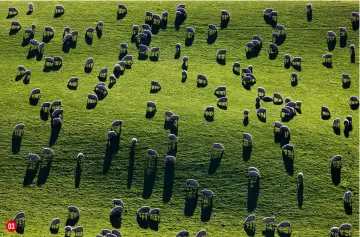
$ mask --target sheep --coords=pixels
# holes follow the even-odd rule
[[[349,105],[352,106],[359,105],[359,98],[358,100],[357,96],[351,96],[349,100]]]
[[[170,118],[171,126],[174,128],[178,128],[178,124],[179,116],[180,115],[174,114],[173,115],[172,114]]]
[[[190,237],[190,235],[189,231],[184,230],[179,232],[178,232],[175,237]]]
[[[331,227],[330,230],[330,237],[338,237],[339,235],[339,227]]]
[[[244,133],[243,136],[243,146],[252,146],[253,140],[252,135],[248,133]]]
[[[169,111],[165,111],[164,118],[165,116],[165,122],[169,122],[171,117],[173,114],[173,112]]]
[[[284,125],[282,123],[275,121],[274,124],[274,129],[273,130],[274,134],[279,133],[280,133],[280,128]]]
[[[111,230],[106,229],[102,229],[101,232],[101,236],[105,236],[109,233],[111,233]]]
[[[148,101],[147,103],[147,107],[146,111],[149,112],[156,112],[156,103],[151,101]]]
[[[278,93],[274,93],[273,96],[273,102],[276,104],[282,104],[283,103],[283,99],[282,95]]]
[[[334,41],[336,41],[336,33],[333,31],[328,31],[327,34],[326,38],[328,43]]]
[[[290,64],[291,56],[292,55],[286,54],[284,56],[284,66],[285,68],[289,68],[291,63]]]
[[[263,11],[263,15],[266,17],[270,15],[269,14],[274,10],[271,8],[267,8]]]
[[[351,236],[351,224],[345,223],[346,224],[342,224],[339,228],[339,234],[342,236]]]
[[[185,190],[185,199],[192,199],[197,198],[198,194],[199,185],[197,181],[194,179],[187,179],[185,185],[184,192]]]
[[[215,110],[213,106],[208,106],[204,111],[204,115],[208,117],[212,117],[213,118],[215,114],[214,115]]]
[[[63,43],[66,44],[70,44],[73,39],[73,38],[72,34],[65,34],[63,37]]]
[[[151,25],[153,20],[153,13],[149,11],[146,11],[145,16],[145,24]]]
[[[194,39],[195,33],[195,29],[191,27],[187,27],[185,28],[186,34],[186,39]]]
[[[298,188],[302,186],[303,184],[303,180],[304,176],[303,173],[299,172],[301,173],[298,173],[297,178],[298,182],[297,180],[297,186]]]
[[[331,162],[331,166],[335,168],[340,168],[341,170],[342,166],[342,156],[340,155],[334,155],[336,156],[332,157]]]
[[[240,63],[238,62],[234,62],[233,67],[233,73],[236,75],[240,75]]]
[[[67,26],[65,28],[64,26],[63,33],[63,37],[68,34],[70,34],[71,30],[71,27]]]
[[[56,5],[55,8],[55,14],[63,14],[65,10],[65,8],[61,5]]]
[[[45,52],[44,51],[45,44],[46,43],[43,42],[39,43],[39,44],[37,48],[38,53],[41,55]]]
[[[98,78],[101,79],[105,79],[106,80],[108,69],[109,68],[104,67],[106,68],[101,68],[98,73]]]
[[[34,31],[31,29],[25,29],[23,36],[23,39],[26,40],[33,39],[34,37]]]
[[[262,222],[265,223],[266,229],[270,227],[273,228],[275,227],[275,219],[276,221],[275,217],[266,217],[262,219]]]
[[[38,155],[33,153],[29,153],[27,156],[28,162],[28,168],[32,169],[36,168],[36,167],[41,161],[40,155],[39,157]]]
[[[124,207],[124,204],[122,200],[120,199],[113,199],[112,202],[112,204],[115,206],[113,207],[118,206]]]
[[[18,9],[15,7],[8,7],[8,16],[14,16],[18,14]]]
[[[147,214],[147,218],[148,220],[152,220],[158,222],[160,222],[160,218],[161,210],[160,208],[152,208]]]
[[[218,97],[226,97],[226,86],[221,86],[217,87],[214,91],[214,95]]]
[[[205,230],[200,230],[196,235],[195,237],[206,237],[207,235],[207,231]]]
[[[208,36],[212,36],[217,34],[218,30],[216,26],[213,24],[209,24],[208,27]]]
[[[346,115],[346,119],[349,121],[349,126],[352,127],[352,116],[348,115],[347,117]]]
[[[280,129],[280,134],[283,138],[288,139],[290,138],[290,130],[288,126],[281,126]]]
[[[279,33],[279,35],[283,35],[286,34],[286,28],[282,25],[277,24],[275,27],[275,32]]]
[[[351,82],[351,78],[349,74],[343,73],[342,76],[342,83],[345,84],[349,84]]]
[[[13,130],[13,134],[16,136],[18,136],[22,137],[24,132],[24,126],[26,125],[22,124],[17,124],[14,128]]]
[[[68,206],[68,219],[74,219],[79,218],[80,214],[80,210],[75,206]]]
[[[133,62],[133,58],[132,55],[127,55],[121,60],[124,61],[126,67],[130,67],[131,66]]]
[[[330,64],[331,66],[332,62],[332,54],[330,53],[326,53],[328,54],[324,54],[322,57],[323,59],[323,63],[328,64]]]
[[[300,57],[294,57],[291,61],[291,65],[294,67],[301,67],[302,58]]]
[[[10,26],[10,30],[20,30],[21,29],[21,25],[20,22],[16,21],[12,21]]]
[[[153,47],[149,50],[150,54],[150,57],[156,57],[154,58],[158,59],[160,55],[160,48],[158,47]]]
[[[345,203],[351,203],[352,201],[352,192],[351,191],[347,191],[347,193],[346,191],[343,197],[344,204]]]
[[[49,26],[45,26],[43,36],[46,37],[50,37],[54,35],[54,30],[53,28]]]
[[[148,214],[151,209],[151,207],[149,206],[143,206],[137,210],[137,216],[142,219],[145,219],[146,218]]]
[[[86,37],[91,38],[93,38],[93,32],[96,30],[92,27],[88,27],[85,32],[86,32]]]
[[[126,14],[128,9],[127,8],[124,4],[119,4],[118,7],[118,14]]]
[[[252,214],[252,215],[247,216],[247,217],[243,223],[244,225],[245,226],[249,228],[251,225],[251,227],[255,225],[256,223],[256,216]]]
[[[65,236],[67,237],[71,235],[72,230],[71,226],[65,226],[64,230],[65,232]]]
[[[268,52],[270,56],[275,55],[279,54],[278,53],[278,47],[275,43],[271,43],[269,44],[269,48]]]
[[[123,121],[121,120],[116,120],[111,123],[111,127],[110,131],[114,131],[118,134],[122,133],[121,132],[121,128]]]
[[[60,224],[60,218],[55,218],[51,221],[50,226],[50,228],[53,229],[58,229]]]
[[[54,111],[51,115],[52,118],[58,118],[63,119],[63,109],[58,109],[54,110]]]
[[[217,102],[217,106],[221,109],[227,110],[228,104],[228,98],[226,97],[220,97]]]
[[[102,30],[104,26],[104,22],[102,21],[98,21],[97,26],[96,24],[96,28],[98,31],[102,31]]]
[[[278,224],[277,227],[278,232],[282,232],[286,230],[288,233],[291,233],[291,223],[289,222],[282,222]]]
[[[82,226],[78,226],[74,228],[74,231],[75,237],[82,237],[83,235],[83,227]]]
[[[171,150],[176,149],[177,144],[179,140],[177,136],[173,134],[169,134],[168,137],[168,148],[169,152]]]
[[[275,32],[273,32],[272,35],[272,43],[276,43],[278,41],[279,37],[279,33]]]
[[[153,14],[153,20],[152,27],[154,28],[156,25],[158,27],[160,25],[161,21],[162,20],[160,15],[156,14]]]
[[[254,188],[254,185],[258,186],[260,178],[260,174],[257,170],[256,172],[256,167],[255,170],[250,170],[249,168],[248,175],[248,183],[249,187]]]
[[[244,76],[242,79],[242,84],[247,87],[251,85],[252,84],[251,81],[252,83],[252,78],[249,76]]]
[[[294,159],[294,149],[293,145],[289,144],[284,144],[286,145],[282,146],[282,153],[292,160]]]
[[[72,32],[71,31],[72,41],[75,42],[76,42],[78,37],[78,33],[79,34],[77,30],[76,30]]]
[[[113,237],[122,237],[122,233],[121,235],[120,231],[116,230],[112,230],[112,232],[111,233],[116,236]]]
[[[174,164],[176,160],[176,157],[168,155],[167,157],[166,155],[165,159],[164,157],[165,163],[169,163]]]
[[[257,116],[260,118],[266,119],[266,108],[259,108],[257,111]]]
[[[251,52],[255,49],[255,44],[252,42],[247,42],[245,46],[245,51],[246,53]]]
[[[349,126],[349,122],[346,118],[343,123],[344,123],[344,126],[345,130],[348,130]]]
[[[330,112],[329,108],[325,107],[327,106],[322,106],[321,109],[321,116],[324,117],[330,117],[331,116],[331,112]]]
[[[32,90],[30,94],[30,98],[35,100],[39,100],[41,97],[41,93],[40,88],[36,88]]]
[[[186,56],[184,56],[182,60],[182,66],[183,70],[187,70],[188,68],[188,57]]]
[[[341,118],[335,118],[333,121],[333,125],[332,123],[333,128],[338,128],[339,130],[341,125],[340,122],[341,122],[340,119]]]
[[[276,11],[272,11],[269,15],[270,19],[274,22],[276,23],[277,22],[278,12]]]
[[[61,67],[62,65],[63,60],[62,59],[60,56],[55,56],[53,57],[54,61],[54,66],[57,67]]]
[[[258,87],[257,89],[258,93],[258,97],[262,98],[263,97],[265,96],[266,92],[264,88],[262,87]]]

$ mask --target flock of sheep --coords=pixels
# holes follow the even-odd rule
[[[163,12],[161,16],[147,11],[145,17],[145,23],[140,27],[136,25],[132,26],[132,43],[136,44],[139,51],[139,60],[149,59],[157,61],[160,56],[160,48],[156,47],[148,49],[154,32],[167,27],[168,12]],[[294,118],[297,114],[301,114],[301,101],[293,101],[288,97],[284,98],[281,94],[275,92],[272,97],[268,96],[264,88],[258,86],[258,95],[256,99],[257,115],[260,121],[266,122],[266,109],[259,106],[261,102],[267,103],[271,102],[275,105],[286,104],[280,111],[280,117],[283,123]],[[278,13],[271,8],[266,8],[264,12],[264,20],[275,28],[268,51],[270,59],[278,55],[278,45],[284,43],[286,36],[286,27],[277,24]],[[32,24],[31,29],[24,30],[23,40],[29,44],[29,52],[28,57],[35,56],[42,58],[45,48],[46,42],[49,42],[55,33],[54,28],[46,26],[43,35],[44,42],[39,42],[34,39],[36,25]],[[60,130],[64,112],[61,100],[57,100],[51,103],[46,101],[41,105],[40,118],[46,121],[50,115],[52,128]],[[109,88],[116,84],[116,80],[127,70],[132,68],[133,56],[128,54],[128,43],[121,43],[120,48],[121,61],[115,64],[113,72],[109,77],[110,81]],[[282,145],[282,153],[290,162],[294,162],[294,147],[290,143],[290,128],[277,121],[274,124],[274,136],[279,138]],[[94,109],[99,100],[105,99],[109,92],[104,83],[108,76],[108,68],[103,68],[98,73],[99,83],[94,86],[94,94],[89,94],[87,100],[87,109]],[[233,73],[242,77],[242,84],[246,90],[257,83],[251,64],[248,68],[240,68],[240,63],[236,61],[233,65]],[[32,169],[47,162],[56,154],[49,148],[44,148],[41,156],[32,153],[28,155],[28,169]],[[169,135],[169,151],[176,150],[177,141],[177,124],[180,117],[170,111],[165,111],[165,123],[169,122],[176,132]],[[276,228],[278,232],[291,233],[291,222],[285,221],[275,224],[275,217],[266,217],[261,220],[270,232]],[[160,222],[160,209],[143,206],[137,211],[137,216],[140,220]],[[255,35],[252,40],[245,45],[245,52],[248,57],[254,57],[262,48],[263,44],[261,36]],[[63,34],[63,48],[75,48],[79,32],[75,30],[71,32],[71,27],[65,27]],[[111,123],[111,129],[108,135],[108,148],[114,147],[114,138],[120,137],[122,121],[118,120]],[[217,105],[220,109],[227,110],[228,100],[226,96],[226,86],[218,86],[213,93],[218,98]],[[59,70],[63,62],[61,57],[45,57],[44,70]],[[197,198],[199,185],[196,180],[188,179],[186,183],[186,198]],[[284,68],[292,67],[296,70],[301,70],[301,57],[292,57],[288,54],[284,55]],[[110,212],[110,216],[121,221],[124,204],[121,199],[113,199],[114,208]],[[249,167],[248,172],[250,188],[256,188],[260,181],[260,171],[254,167]],[[351,225],[346,223],[330,229],[331,236],[336,236],[340,233],[343,237],[351,235]],[[177,30],[187,17],[187,12],[184,4],[180,4],[176,9],[176,17],[175,26]],[[100,36],[105,22],[99,21],[95,28],[90,27],[86,29],[86,42],[91,43],[95,30]],[[65,236],[71,236],[72,232],[76,236],[83,236],[83,228],[80,226],[72,228],[77,222],[65,226]],[[205,189],[202,193],[202,204],[212,208],[213,191]],[[24,77],[24,81],[30,82],[31,71],[20,65],[17,69],[17,79]],[[34,88],[30,94],[29,103],[36,106],[41,97],[41,88]],[[214,143],[212,159],[221,159],[225,149],[222,144]],[[68,206],[68,221],[80,219],[80,212],[76,206]],[[208,41],[215,41],[219,30],[214,24],[209,24],[208,33]],[[204,118],[210,122],[215,120],[215,109],[212,105],[204,110]],[[255,227],[256,215],[250,214],[243,223],[245,229],[251,229]],[[190,47],[195,35],[195,29],[191,27],[186,27],[186,45]],[[156,110],[156,102],[148,101],[146,110],[147,118],[154,117]],[[230,20],[230,13],[222,9],[220,28],[226,28]],[[184,56],[182,60],[182,81],[184,84],[187,78],[188,62],[188,57]],[[252,148],[253,139],[250,133],[243,133],[243,147]],[[122,236],[118,230],[104,230],[97,236],[116,237]],[[335,169],[342,169],[341,156],[334,156],[331,160],[331,167]],[[50,232],[55,234],[59,232],[60,218],[56,218],[51,221]],[[13,136],[21,139],[24,132],[24,124],[15,125]],[[14,218],[20,228],[25,226],[25,212],[20,212]],[[87,58],[83,70],[90,74],[94,66],[94,58]],[[221,64],[226,61],[226,49],[222,49],[217,52],[216,57],[217,62]],[[343,199],[345,208],[351,208],[352,194],[349,190],[344,195]],[[207,76],[199,74],[197,80],[197,87],[206,87],[208,83]],[[118,20],[127,15],[127,7],[119,3],[117,13]],[[69,79],[67,86],[71,90],[77,90],[79,79],[75,77]],[[352,131],[352,116],[347,116],[344,121],[344,131]],[[158,81],[151,81],[150,93],[157,93],[162,89]],[[336,39],[336,33],[330,30],[327,34],[327,42],[330,48]],[[331,115],[330,109],[324,106],[320,108],[322,119],[329,119]],[[348,102],[352,109],[357,109],[359,105],[359,99],[353,95]],[[17,21],[12,21],[10,31],[15,33],[21,29],[21,24]],[[56,5],[54,17],[58,17],[65,13],[65,8],[60,5]],[[351,16],[353,27],[358,27],[359,13],[352,12]],[[340,27],[340,41],[346,43],[347,31],[345,27]],[[332,67],[332,54],[323,55],[325,66]],[[336,117],[333,121],[334,132],[340,130],[341,119]],[[298,189],[303,189],[304,173],[298,173]],[[351,81],[350,75],[342,74],[343,86],[349,85]],[[177,43],[175,47],[175,59],[179,58],[181,54],[181,44]],[[350,44],[350,58],[353,63],[355,56],[355,46]],[[297,73],[293,72],[291,76],[291,83],[297,86],[298,80]],[[18,10],[13,7],[9,7],[8,16],[18,15]],[[76,158],[80,169],[84,155],[79,153]],[[207,230],[200,230],[195,237],[203,237],[207,235]],[[188,231],[181,231],[175,236],[180,237],[190,236]],[[175,156],[166,156],[166,162],[172,163],[176,161]],[[244,124],[248,122],[249,110],[244,110]],[[34,4],[28,3],[28,15],[34,11]],[[148,149],[148,156],[158,157],[156,151]],[[312,14],[312,6],[308,3],[307,8],[308,19]],[[131,144],[136,145],[135,137]]]

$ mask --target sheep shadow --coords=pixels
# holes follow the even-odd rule
[[[57,18],[61,17],[64,13],[65,12],[55,12],[53,16],[53,18]]]
[[[340,37],[340,41],[339,44],[340,42],[340,47],[343,48],[345,48],[347,43],[347,36],[342,36],[344,37]]]
[[[243,146],[243,159],[244,161],[248,161],[251,157],[252,149],[252,145],[248,146]]]
[[[256,102],[255,104],[255,108],[258,109],[260,108],[260,102]]]
[[[129,189],[131,188],[132,180],[133,180],[134,168],[135,151],[135,145],[132,144],[130,151],[129,158],[128,174],[127,179],[127,188]]]
[[[54,145],[56,142],[58,138],[59,134],[61,130],[61,127],[52,127],[51,132],[50,138],[49,141],[49,145],[50,147]]]
[[[19,29],[12,29],[10,30],[9,31],[9,36],[11,36],[16,34],[21,30]]]
[[[77,86],[67,85],[67,88],[70,90],[77,90]]]
[[[303,184],[302,182],[298,188],[297,193],[298,206],[301,210],[303,203],[303,187],[304,189]]]
[[[253,51],[250,51],[246,52],[246,59],[251,59],[257,57],[259,55],[260,51],[259,49],[253,49]]]
[[[119,54],[118,59],[121,60],[129,53],[125,52],[119,52]]]
[[[194,39],[195,38],[189,38],[191,39],[186,39],[185,42],[185,46],[188,47],[192,46]]]
[[[312,21],[312,16],[313,18],[312,11],[309,12],[307,12],[307,21],[310,22]]]
[[[102,35],[102,30],[99,30],[97,27],[96,29],[96,34],[98,39],[101,39]]]
[[[339,168],[337,168],[332,165],[331,166],[331,173],[332,183],[335,185],[339,185],[341,180],[341,169]]]
[[[251,85],[247,83],[246,84],[242,83],[243,88],[248,91],[251,91]],[[256,104],[256,106],[259,105],[259,109],[260,107],[260,105],[258,104]]]
[[[37,173],[39,167],[39,163],[37,163],[32,169],[29,164],[27,167],[26,172],[24,176],[23,183],[23,187],[26,187],[33,183],[34,180]]]
[[[20,234],[24,234],[25,229],[25,225],[20,225],[22,226],[17,226],[16,229],[16,233]]]
[[[151,197],[155,183],[157,170],[157,164],[155,164],[154,168],[149,172],[146,171],[146,167],[145,170],[144,179],[142,196],[144,200],[145,199],[149,199]]]
[[[48,43],[53,39],[54,35],[48,36],[44,35],[42,39],[42,42],[47,43]]]
[[[143,61],[148,59],[148,55],[144,54],[139,54],[138,56],[138,60]]]
[[[249,122],[249,118],[247,117],[243,119],[243,124],[245,127],[248,126]]]
[[[171,134],[173,134],[177,136],[178,136],[178,127],[172,126],[170,126],[170,130]]]
[[[17,13],[15,14],[8,14],[6,18],[6,19],[10,19],[15,17],[19,14]]]
[[[254,224],[250,226],[249,226],[245,224],[244,225],[244,229],[245,233],[249,236],[255,236],[256,230],[256,225]]]
[[[344,200],[343,204],[345,212],[347,215],[352,215],[353,212],[352,207],[352,203],[346,203]]]
[[[105,174],[107,174],[110,168],[111,164],[114,154],[113,152],[106,151],[104,156],[103,163],[103,169],[102,173]]]
[[[226,61],[227,60],[223,59],[216,58],[216,62],[220,65],[226,65]]]
[[[146,218],[142,218],[139,214],[137,214],[136,219],[138,224],[140,228],[144,229],[148,229],[149,228],[149,224]]]
[[[279,53],[274,53],[276,54],[269,54],[269,59],[271,60],[275,60],[277,58],[278,54]]]
[[[150,219],[146,220],[148,221],[148,225],[151,230],[158,231],[159,229],[159,221],[154,220]]]
[[[154,117],[156,113],[156,111],[147,111],[145,115],[146,120],[147,119],[150,119]]]
[[[282,156],[284,164],[285,169],[288,174],[292,176],[294,173],[293,159],[289,158],[284,152],[282,152]]]
[[[30,81],[29,77],[25,77],[23,81],[23,84],[27,85],[31,82]]]
[[[165,30],[167,27],[167,20],[161,20],[160,22],[160,26],[159,24],[160,29]]]
[[[121,19],[125,18],[125,17],[127,14],[127,12],[123,13],[117,13],[117,20],[121,20]]]
[[[352,28],[355,32],[356,31],[359,29],[359,21],[352,21]]]
[[[152,25],[151,28],[151,33],[155,35],[158,34],[158,33],[160,29],[161,28],[157,25]]]
[[[91,73],[92,72],[92,68],[90,67],[86,67],[85,65],[84,70],[84,72],[87,73]]]
[[[301,72],[302,70],[301,66],[297,65],[293,65],[293,67],[292,65],[293,69],[297,70],[297,71]]]
[[[333,132],[337,135],[339,136],[341,133],[341,129],[338,127],[333,127]]]
[[[212,214],[213,206],[211,203],[209,206],[204,206],[206,207],[202,206],[201,209],[201,221],[204,222],[208,222],[210,219]]]
[[[26,57],[27,59],[31,59],[35,57],[36,57],[37,53],[37,51],[35,50],[29,50],[27,56]]]
[[[351,84],[351,81],[343,83],[342,82],[342,87],[343,89],[347,89],[350,88]]]
[[[165,166],[164,177],[163,196],[163,202],[167,203],[170,201],[172,194],[173,190],[174,178],[174,163],[170,162],[167,162]]]
[[[91,45],[93,44],[93,37],[89,37],[88,35],[85,35],[85,40],[86,44]]]
[[[222,19],[220,23],[220,29],[224,29],[228,27],[229,19]]]
[[[174,24],[176,30],[177,32],[180,28],[180,27],[184,22],[186,18],[183,16],[176,16]]]
[[[272,229],[266,229],[262,231],[262,235],[266,237],[274,237],[275,235],[275,231]]]
[[[28,10],[26,13],[26,15],[31,15],[33,12],[34,11]]]
[[[321,115],[322,120],[329,120],[331,117],[331,115]]]
[[[155,62],[159,61],[159,57],[157,56],[149,56],[150,61]]]
[[[285,41],[287,37],[286,38],[286,34],[282,34],[284,35],[278,35],[280,36],[276,39],[275,44],[278,46],[282,45]]]
[[[59,232],[59,227],[55,228],[49,227],[49,230],[51,234],[58,234]]]
[[[208,170],[208,174],[214,174],[219,166],[221,162],[222,156],[223,156],[222,154],[219,158],[211,159],[210,162]]]
[[[351,104],[350,106],[351,110],[358,110],[359,106],[359,104]]]
[[[290,237],[291,235],[291,233],[289,233],[281,232],[278,228],[277,232],[279,236],[280,237]]]
[[[205,115],[204,113],[204,117],[207,122],[213,122],[214,120],[214,116]]]
[[[324,62],[322,63],[324,67],[328,68],[332,68],[332,63]]]
[[[27,46],[28,44],[29,46],[30,40],[32,38],[26,38],[28,39],[23,38],[21,45],[23,47]]]
[[[345,128],[344,133],[345,138],[349,138],[350,132],[349,134],[350,131],[346,129]]]
[[[207,44],[211,44],[215,43],[215,42],[217,38],[217,34],[213,35],[208,35],[207,40]]]
[[[81,165],[79,160],[78,159],[75,171],[75,188],[79,188],[80,184],[81,177],[82,171]]]
[[[291,81],[291,86],[294,87],[298,86],[298,79],[293,80],[295,81]]]
[[[198,199],[198,195],[197,194],[195,198],[189,198],[185,199],[185,203],[184,214],[186,216],[193,216],[195,210],[197,206]]]
[[[69,53],[70,49],[71,49],[71,45],[69,44],[63,43],[62,46],[62,51],[65,53]]]
[[[67,218],[66,223],[65,225],[68,226],[74,226],[78,223],[79,219],[79,216],[75,217],[77,218]]]
[[[33,106],[36,106],[38,104],[39,100],[38,98],[31,98],[30,96],[29,100],[29,104]]]
[[[40,166],[40,168],[37,181],[37,185],[40,186],[44,185],[45,184],[50,173],[51,166],[52,162],[52,159],[48,160],[47,159],[45,166]]]
[[[329,51],[333,51],[335,49],[336,43],[336,39],[332,41],[329,41],[327,44],[327,46]]]
[[[161,88],[157,89],[150,89],[150,94],[155,94],[159,92],[160,90],[161,92]]]
[[[260,187],[259,183],[257,183],[253,186],[255,187],[250,187],[250,185],[248,185],[247,205],[247,209],[249,213],[250,212],[254,211],[257,205],[258,196],[259,196]]]
[[[16,136],[14,132],[13,131],[12,138],[12,152],[13,154],[17,154],[20,151],[21,147],[22,140],[22,136]]]
[[[174,59],[179,59],[181,54],[181,52],[179,51],[174,54]]]
[[[197,88],[204,88],[208,85],[206,84],[205,84],[197,82]]]
[[[45,66],[45,64],[42,71],[47,73],[52,71],[52,67],[50,66]]]
[[[43,54],[41,53],[37,53],[36,55],[36,59],[37,61],[41,61],[43,57]]]
[[[21,80],[25,75],[23,74],[19,74],[21,75],[16,75],[15,80],[16,82]]]
[[[264,117],[257,115],[258,120],[263,123],[266,123],[266,117]]]
[[[95,108],[97,104],[98,103],[90,103],[88,102],[86,106],[87,111],[88,110],[95,109]]]
[[[122,224],[122,219],[121,215],[111,215],[110,213],[109,219],[111,226],[116,229],[120,229]]]

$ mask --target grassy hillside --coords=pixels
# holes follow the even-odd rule
[[[178,2],[124,2],[130,11],[124,19],[116,20],[117,2],[34,2],[35,12],[26,16],[27,2],[0,2],[0,81],[2,89],[0,95],[0,236],[17,236],[4,230],[5,223],[20,211],[26,212],[26,227],[24,236],[49,236],[49,222],[56,217],[61,217],[61,237],[69,205],[75,205],[82,211],[79,224],[85,228],[85,236],[95,236],[102,229],[112,229],[108,219],[112,198],[122,198],[126,208],[121,229],[123,236],[174,236],[178,231],[188,229],[193,237],[198,230],[206,228],[212,237],[246,236],[242,223],[248,214],[247,203],[247,167],[256,166],[261,173],[261,187],[256,209],[252,212],[257,216],[256,236],[260,236],[264,226],[260,221],[263,217],[274,215],[278,221],[290,221],[293,226],[293,236],[327,236],[330,227],[348,223],[353,224],[353,236],[357,236],[359,227],[359,152],[358,111],[351,110],[347,102],[351,95],[359,95],[359,60],[351,65],[348,45],[360,46],[358,32],[351,29],[350,13],[360,7],[355,2],[313,2],[313,21],[307,22],[305,2],[199,2],[185,2],[189,17],[177,32],[174,28],[174,12]],[[130,42],[131,26],[144,24],[146,10],[159,14],[164,11],[170,12],[168,28],[153,36],[151,46],[160,46],[161,54],[159,62],[134,60],[133,68],[120,77],[105,99],[93,110],[86,110],[86,98],[98,81],[97,72],[103,67],[113,68],[118,59],[120,42],[126,42],[130,45],[129,53],[137,57],[137,48]],[[284,167],[279,144],[273,142],[273,121],[280,121],[279,113],[281,106],[260,102],[267,110],[267,123],[257,120],[255,105],[258,87],[264,87],[270,97],[275,91],[295,101],[302,101],[302,113],[286,124],[291,130],[291,144],[295,146],[294,175],[288,175]],[[30,186],[24,187],[23,182],[27,164],[25,158],[28,153],[41,153],[41,149],[48,146],[51,132],[49,121],[43,122],[39,116],[41,102],[62,99],[64,111],[64,122],[58,139],[52,147],[56,154],[45,185],[37,186],[37,176]],[[176,158],[173,194],[170,202],[162,203],[165,163],[161,160],[166,156],[168,131],[163,129],[163,115],[166,109],[180,115],[178,152]],[[59,71],[43,72],[44,60],[26,59],[28,47],[21,47],[23,31],[34,23],[37,27],[34,39],[41,40],[44,26],[53,26],[56,35],[45,47],[44,56],[61,56],[65,62]],[[202,222],[200,218],[200,204],[191,218],[183,216],[184,202],[182,188],[187,178],[197,179],[201,189],[207,188],[215,193],[213,214],[210,221]],[[278,22],[287,28],[286,42],[279,47],[279,56],[274,60],[268,60],[267,48],[273,29],[263,21],[262,11],[270,6],[279,12]],[[120,149],[112,161],[110,169],[105,175],[102,171],[107,135],[111,122],[117,119],[123,120]],[[156,150],[160,155],[155,185],[150,199],[142,199],[144,159],[148,148]],[[347,47],[341,49],[338,42],[333,52],[333,69],[322,66],[322,55],[328,52],[325,36],[330,29],[338,34],[340,26],[345,26],[349,32]],[[162,208],[162,217],[159,232],[140,228],[136,222],[136,210],[143,205]],[[181,83],[181,60],[174,60],[175,42],[184,45],[186,25],[196,29],[195,41],[191,47],[182,47],[182,56],[189,56],[188,81]],[[204,121],[203,112],[207,106],[216,106],[215,88],[226,84],[229,101],[228,110],[215,109],[215,122]],[[242,68],[253,65],[257,83],[249,92],[241,86],[241,77],[232,74],[232,63],[239,61]],[[221,9],[230,10],[231,20],[227,29],[219,30],[217,41],[209,46],[206,41],[208,23],[219,25]],[[290,76],[293,69],[283,69],[283,57],[286,53],[303,58],[298,87],[290,86]],[[211,147],[214,142],[222,143],[226,150],[220,165],[215,174],[208,174]],[[62,30],[66,25],[80,33],[76,49],[71,49],[69,53],[62,53]],[[338,136],[332,131],[332,119],[339,117],[343,121],[347,115],[352,115],[354,129],[347,139],[342,133]],[[256,34],[262,36],[264,46],[258,57],[247,60],[243,46]],[[337,187],[331,182],[330,158],[338,154],[344,156],[341,182]],[[11,153],[11,137],[14,125],[25,123],[25,131],[20,152],[16,154]],[[95,27],[99,19],[105,23],[102,39],[95,38],[91,47],[84,42],[84,35],[86,27]],[[131,188],[127,188],[130,142],[135,136],[138,140]],[[242,137],[243,132],[251,133],[254,139],[252,157],[247,161],[243,160]],[[81,151],[85,156],[80,187],[75,189],[75,157]],[[23,65],[33,73],[29,85],[15,79],[17,65]],[[300,209],[297,203],[297,172],[304,172],[304,203]],[[345,215],[342,198],[347,189],[353,192],[353,215]],[[147,100],[157,102],[158,111],[153,119],[144,118]],[[37,106],[29,106],[29,92],[35,88],[41,88],[42,96]],[[215,54],[220,49],[228,49],[227,64],[223,66],[216,63]],[[10,21],[16,19],[24,26],[18,34],[9,36]],[[91,74],[83,73],[84,62],[89,56],[94,58],[95,66]],[[210,84],[205,88],[196,88],[197,74],[207,75]],[[75,76],[79,78],[79,89],[73,92],[66,87],[67,80]],[[350,89],[342,89],[341,73],[351,74],[352,82]],[[149,94],[151,79],[160,82],[163,88],[158,94]],[[330,120],[321,120],[320,109],[324,104],[333,112]],[[65,15],[53,19],[54,6],[59,3],[66,8]],[[19,15],[12,19],[6,19],[8,6],[18,7]],[[243,109],[250,109],[250,121],[248,127],[243,125]]]

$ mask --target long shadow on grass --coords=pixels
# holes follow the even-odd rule
[[[80,184],[81,177],[82,171],[82,169],[80,161],[78,159],[77,164],[75,171],[75,188],[79,188]]]
[[[172,194],[173,190],[174,176],[174,163],[172,162],[167,162],[165,166],[164,178],[163,197],[163,202],[167,203],[168,202],[170,201]]]
[[[12,153],[15,154],[16,154],[20,151],[22,139],[22,136],[16,136],[15,133],[13,133],[12,138]]]
[[[23,182],[23,186],[26,187],[33,183],[33,181],[37,173],[39,166],[39,164],[37,164],[32,167],[29,164],[27,167]]]
[[[52,162],[52,159],[48,159],[50,160],[47,160],[45,165],[40,166],[40,168],[37,181],[37,185],[40,186],[45,184],[50,173],[51,166]]]
[[[332,164],[331,169],[331,173],[332,183],[335,185],[339,185],[341,180],[341,168],[334,167]]]
[[[252,150],[252,146],[251,145],[249,146],[243,146],[243,159],[244,161],[248,161],[251,157]]]
[[[272,229],[267,229],[262,231],[262,235],[266,237],[274,237],[275,235],[275,231]]]
[[[298,188],[297,198],[298,200],[298,207],[301,208],[302,208],[303,202],[303,192],[304,186],[303,188],[303,184],[302,182]]]
[[[153,190],[155,182],[157,170],[157,164],[155,164],[153,169],[149,172],[145,170],[144,175],[143,191],[142,196],[144,199],[148,199],[151,197]]]
[[[256,208],[257,204],[257,202],[260,190],[260,187],[259,182],[252,187],[249,184],[248,187],[248,191],[247,206],[248,212],[252,212]]]
[[[128,189],[131,188],[132,181],[133,179],[134,167],[135,151],[135,146],[136,145],[132,144],[129,156],[129,163],[128,170],[127,183],[127,187]]]
[[[53,127],[51,131],[51,133],[49,141],[49,145],[50,147],[54,145],[56,142],[58,138],[61,128],[62,127]]]

